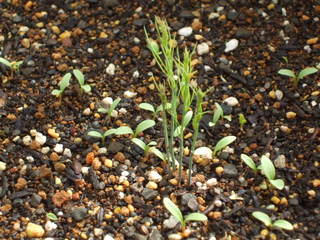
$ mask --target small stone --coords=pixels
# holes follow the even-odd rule
[[[99,228],[94,228],[94,236],[98,237],[102,236],[103,233],[103,229]]]
[[[94,158],[94,160],[92,162],[92,168],[95,170],[99,170],[100,169],[102,164],[100,160],[98,158]]]
[[[63,151],[63,145],[61,144],[56,144],[53,150],[57,153],[62,153]]]
[[[308,190],[307,192],[309,196],[314,197],[316,196],[316,191],[312,189],[313,190]]]
[[[124,154],[122,152],[118,152],[114,157],[115,160],[122,163],[124,162],[126,158]]]
[[[118,0],[103,0],[102,3],[105,8],[115,7],[116,6],[120,4]]]
[[[60,27],[54,26],[51,27],[52,32],[56,34],[60,34],[61,32],[59,28]]]
[[[112,76],[115,75],[115,65],[112,63],[110,63],[106,69],[106,73]]]
[[[58,133],[56,133],[55,129],[49,128],[47,132],[48,132],[48,133],[51,137],[56,139],[60,137]]]
[[[60,207],[67,201],[70,200],[70,194],[63,190],[61,191],[59,191],[55,193],[52,197],[52,202],[53,202],[55,206]]]
[[[41,146],[45,144],[47,138],[41,133],[37,132],[35,136],[35,142]]]
[[[191,26],[193,30],[198,31],[202,29],[202,22],[197,18],[196,17],[193,21]]]
[[[207,180],[206,184],[208,187],[212,187],[217,185],[218,183],[217,179],[215,178],[211,178]]]
[[[91,109],[89,108],[85,108],[87,109],[84,109],[83,113],[85,116],[89,116],[91,113]]]
[[[153,181],[157,183],[161,182],[162,178],[162,177],[157,171],[153,170],[149,172],[148,173],[148,177],[149,181]]]
[[[102,103],[108,107],[113,103],[113,99],[110,97],[105,97],[102,101]]]
[[[25,48],[30,48],[30,44],[31,46],[30,41],[28,38],[25,38],[21,40],[21,45]]]
[[[129,99],[134,97],[138,94],[137,93],[129,91],[125,91],[124,93],[124,97],[126,98],[130,98]]]
[[[149,181],[146,185],[147,188],[154,190],[158,188],[158,186],[155,182],[151,181]]]
[[[32,223],[28,223],[26,229],[26,233],[29,239],[30,238],[42,238],[45,232],[45,231],[41,225],[36,224]]]
[[[70,149],[69,148],[65,148],[63,152],[63,156],[67,156],[65,157],[71,158],[72,157],[72,153]]]
[[[190,36],[192,33],[193,32],[192,27],[184,27],[178,30],[178,32],[179,35],[186,37]]]
[[[104,166],[109,167],[107,168],[112,168],[113,166],[113,161],[109,159],[106,159],[104,162]]]
[[[59,35],[59,37],[61,40],[65,39],[70,38],[72,33],[70,31],[67,31],[63,32],[63,33]]]
[[[103,239],[104,240],[114,240],[114,238],[113,237],[109,235],[105,235]]]
[[[296,117],[296,113],[291,111],[289,112],[287,112],[286,115],[287,119],[294,119]]]
[[[51,221],[47,221],[45,225],[45,230],[48,232],[50,232],[56,229],[57,229],[58,225],[57,227],[57,223],[56,225],[55,223]]]
[[[312,182],[313,187],[315,187],[315,188],[320,186],[320,179],[314,179]]]
[[[81,208],[75,208],[71,210],[70,215],[74,220],[78,222],[81,221],[86,218],[88,214],[88,210],[85,208],[79,207]]]
[[[164,223],[164,228],[167,229],[174,229],[179,223],[179,222],[175,217],[171,215],[169,218],[169,219],[164,220],[163,225]]]
[[[274,164],[276,168],[285,168],[286,166],[286,159],[285,155],[282,154],[280,155],[274,160]]]
[[[59,156],[56,152],[52,152],[50,155],[50,160],[54,162],[59,161],[60,157]]]
[[[239,28],[236,33],[235,36],[235,37],[239,38],[246,39],[250,38],[251,34],[251,32],[243,28]]]
[[[239,43],[239,40],[235,39],[233,39],[229,40],[228,43],[227,41],[225,45],[226,45],[225,51],[226,53],[234,50],[238,47]]]
[[[171,234],[168,236],[168,240],[181,240],[182,238],[183,237],[179,234]]]
[[[275,204],[276,205],[278,205],[279,204],[281,200],[276,196],[274,196],[271,198],[271,202]]]
[[[30,204],[34,207],[38,207],[42,200],[42,197],[35,193],[33,193],[30,200]]]
[[[25,135],[27,136],[24,136],[22,140],[24,145],[27,146],[29,146],[31,144],[32,140],[31,136],[29,135]]]
[[[199,55],[203,55],[209,53],[209,46],[208,44],[204,42],[204,43],[199,44],[197,47],[197,54]]]
[[[66,170],[66,165],[65,164],[61,162],[58,162],[54,164],[54,168],[57,172],[61,173],[64,172],[65,168]]]
[[[237,98],[233,97],[229,97],[227,98],[223,101],[223,102],[227,104],[227,105],[232,107],[237,105],[238,103],[239,105],[239,100],[238,102]]]
[[[17,190],[21,190],[24,189],[27,185],[27,181],[23,178],[19,177],[21,178],[18,178],[16,185],[15,183],[15,187]]]
[[[207,159],[212,159],[212,155],[213,153],[211,149],[207,147],[201,147],[197,148],[194,152],[194,156],[196,156]]]
[[[220,175],[218,176],[222,175],[223,171],[224,173],[224,168],[220,166],[216,167],[215,170],[216,174]]]
[[[197,211],[199,207],[199,205],[197,201],[197,199],[195,195],[190,193],[185,193],[187,194],[183,194],[182,197],[181,202],[183,206],[187,206],[186,205],[193,211]]]
[[[316,44],[318,42],[319,38],[317,37],[313,38],[311,38],[307,40],[307,44],[310,45]]]
[[[0,172],[7,170],[6,169],[6,163],[2,161],[0,161]]]
[[[154,199],[157,195],[158,197],[158,192],[154,190],[146,188],[144,188],[141,194],[142,194],[143,198],[146,200],[150,200]]]
[[[280,100],[278,101],[282,100],[283,96],[284,96],[282,91],[280,90],[276,90],[275,93],[277,100]]]
[[[282,125],[281,124],[280,129],[283,133],[288,133],[286,134],[291,133],[291,132],[293,130],[288,127],[284,125]]]
[[[224,166],[224,175],[228,177],[234,177],[238,176],[238,170],[237,170],[235,165],[231,164],[228,164]]]

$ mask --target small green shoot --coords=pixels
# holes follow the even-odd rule
[[[245,114],[240,113],[239,115],[238,113],[239,121],[240,129],[243,130],[243,126],[247,123],[247,121],[244,115]]]
[[[278,74],[292,78],[294,86],[298,86],[300,80],[307,76],[315,73],[318,72],[318,69],[314,67],[308,67],[300,71],[298,75],[293,71],[288,69],[280,69],[278,72]]]
[[[225,119],[229,121],[231,121],[231,116],[229,115],[224,115],[223,109],[222,108],[220,104],[216,103],[215,104],[215,109],[212,120],[209,124],[210,127],[214,127],[220,119]]]
[[[71,73],[66,73],[68,74],[65,74],[61,80],[58,85],[59,85],[59,89],[55,89],[52,91],[52,95],[56,95],[55,96],[60,98],[61,100],[61,97],[64,91],[70,84],[70,80],[72,76]]]
[[[81,88],[81,90],[85,92],[86,93],[92,92],[91,91],[91,86],[89,84],[85,84],[85,78],[83,74],[80,70],[76,69],[74,71],[73,69],[73,74],[76,78]]]
[[[105,139],[106,137],[111,135],[114,134],[115,134],[116,129],[110,129],[106,131],[103,134],[97,131],[93,130],[88,132],[88,135],[92,137],[100,138],[102,141],[103,146],[105,143]]]
[[[111,119],[112,113],[120,102],[121,100],[121,98],[117,98],[117,99],[113,101],[111,105],[107,108],[102,107],[98,109],[98,112],[105,113],[107,114],[107,118],[109,122]]]
[[[234,136],[226,136],[219,140],[215,146],[213,153],[213,157],[214,156],[224,148],[226,147],[236,140],[236,137]]]
[[[276,228],[288,230],[292,230],[294,229],[293,225],[289,222],[285,220],[281,219],[277,220],[273,222],[272,223],[272,219],[265,213],[260,211],[256,211],[252,213],[252,216],[265,224],[265,226],[272,228]]]
[[[11,62],[4,58],[0,57],[0,63],[1,63],[10,68],[12,70],[10,71],[17,72],[18,72],[20,68],[20,65],[24,62],[22,61],[13,61]]]
[[[165,155],[154,146],[158,144],[154,141],[149,142],[151,143],[146,144],[141,140],[137,138],[132,138],[131,141],[144,150],[145,155],[152,153],[158,157],[162,160],[165,160]]]
[[[207,215],[205,215],[201,213],[193,213],[186,215],[188,216],[183,216],[181,211],[180,210],[170,199],[166,197],[163,200],[164,205],[169,212],[179,221],[183,229],[185,228],[187,222],[192,221],[206,221],[208,220],[206,216]]]
[[[240,158],[242,159],[240,160],[243,160],[245,164],[251,168],[255,173],[256,171],[257,173],[258,169],[255,163],[252,159],[252,158],[245,154],[241,154]]]
[[[46,215],[48,219],[52,220],[53,221],[57,221],[58,220],[57,216],[53,213],[47,213]]]

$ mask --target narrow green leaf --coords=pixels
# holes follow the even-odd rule
[[[110,106],[108,110],[108,115],[111,115],[112,112],[117,106],[121,100],[121,98],[117,98],[117,99],[113,101],[113,102]]]
[[[6,66],[11,68],[12,66],[10,62],[4,58],[0,57],[0,63],[5,64],[3,65],[7,65]]]
[[[273,180],[275,177],[275,168],[272,162],[269,158],[264,155],[261,158],[261,166],[263,173],[268,179],[269,180]]]
[[[135,134],[134,135],[136,136],[147,129],[153,127],[155,125],[155,121],[153,120],[145,120],[138,124],[137,128],[136,126]]]
[[[236,137],[234,136],[226,136],[219,140],[214,149],[213,154],[213,155],[217,155],[215,154],[220,151],[227,146],[236,140]]]
[[[91,86],[88,84],[84,84],[86,85],[82,85],[81,87],[84,91],[84,92],[88,93],[91,92]]]
[[[146,151],[146,150],[148,146],[141,140],[137,138],[133,138],[130,140],[138,146],[145,151]]]
[[[104,138],[108,136],[116,133],[116,129],[112,129],[114,128],[110,129],[104,132],[103,136]]]
[[[78,82],[81,86],[84,85],[85,79],[83,74],[80,70],[76,69],[72,71],[74,72],[73,73],[74,75],[78,81]]]
[[[253,158],[251,158],[245,154],[241,154],[241,156],[240,156],[242,160],[243,160],[245,164],[255,171],[257,171],[257,168],[255,162],[251,159]]]
[[[46,215],[48,219],[52,220],[53,221],[57,221],[58,220],[57,216],[53,213],[47,213]]]
[[[246,125],[247,121],[245,117],[241,112],[238,116],[239,118],[239,122],[241,128],[245,123]]]
[[[275,187],[280,190],[281,190],[284,188],[284,184],[285,185],[283,180],[281,179],[274,179],[276,180],[269,179],[269,182]]]
[[[98,112],[105,113],[109,112],[108,111],[106,108],[100,107],[102,108],[98,108]]]
[[[155,147],[152,147],[148,150],[151,152],[162,160],[164,161],[165,159],[165,155],[159,150]]]
[[[291,70],[287,69],[280,69],[278,72],[278,74],[286,76],[293,78],[297,78],[296,77],[295,73]]]
[[[133,134],[133,130],[129,127],[127,126],[124,126],[120,127],[116,129],[115,128],[114,134],[118,135]]]
[[[193,111],[188,111],[185,115],[183,119],[183,126],[185,129],[191,120],[193,115]]]
[[[180,127],[179,125],[174,131],[174,135],[173,133],[174,137],[176,137],[180,136],[182,129],[181,125]]]
[[[164,205],[169,212],[184,226],[184,221],[183,216],[180,210],[169,198],[165,197],[163,200]]]
[[[100,132],[96,131],[89,131],[87,134],[92,137],[103,138],[103,136]]]
[[[208,220],[207,216],[201,213],[190,213],[192,214],[188,214],[185,218],[185,222],[192,221],[206,221]]]
[[[147,144],[149,146],[156,146],[157,144],[157,142],[156,141],[152,141]]]
[[[153,113],[155,113],[155,108],[153,107],[154,106],[148,103],[142,103],[138,105],[140,109],[141,109],[152,112]]]
[[[61,94],[63,92],[57,89],[54,89],[51,93],[51,94],[57,96],[55,97],[59,97]]]
[[[277,220],[271,225],[274,227],[275,227],[287,230],[292,230],[294,229],[293,225],[289,222],[285,220],[279,219],[281,220]]]
[[[163,111],[163,105],[162,104],[158,106],[156,110],[156,113]],[[166,111],[167,110],[171,109],[172,106],[171,103],[166,103],[165,106]]]
[[[304,78],[304,77],[315,73],[318,72],[318,69],[314,67],[309,67],[307,68],[306,68],[300,71],[299,75],[298,73],[298,78],[299,80]]]
[[[264,223],[267,226],[271,226],[272,220],[271,222],[271,218],[268,215],[263,212],[257,211],[256,211],[252,213],[252,216]]]
[[[68,73],[64,75],[62,79],[59,83],[60,90],[64,91],[65,88],[69,86],[71,77],[72,76],[71,73]]]
[[[214,112],[213,118],[212,120],[213,126],[217,123],[220,118],[223,117],[223,110],[221,106],[219,105],[221,104],[215,103],[216,108]]]

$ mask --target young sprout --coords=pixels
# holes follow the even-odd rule
[[[47,213],[46,216],[47,218],[53,221],[57,221],[58,219],[58,217],[53,213]]]
[[[142,109],[148,111],[152,113],[154,118],[156,118],[156,117],[159,113],[159,112],[163,111],[163,105],[160,105],[155,109],[153,105],[148,103],[142,103],[138,105],[140,109]],[[171,104],[169,103],[167,103],[165,107],[166,110],[169,110],[171,108]]]
[[[207,215],[205,215],[201,213],[191,213],[185,216],[183,216],[181,211],[180,210],[170,199],[166,197],[163,200],[164,205],[169,212],[179,221],[183,229],[185,228],[187,222],[192,221],[206,221],[208,220],[206,216]]]
[[[153,127],[155,125],[155,121],[153,120],[145,120],[141,122],[137,125],[137,126],[134,132],[130,127],[126,126],[118,127],[120,128],[115,129],[115,134],[118,135],[132,134],[133,136],[133,138],[135,138],[141,133],[147,129]]]
[[[272,219],[265,213],[260,211],[256,211],[252,213],[253,218],[254,217],[265,224],[267,227],[274,228],[278,228],[288,230],[293,230],[294,227],[293,226],[291,223],[285,220],[281,219],[277,220],[273,222],[272,223]]]
[[[12,70],[10,71],[18,72],[21,64],[24,62],[22,61],[16,61],[18,62],[13,61],[11,62],[4,58],[0,57],[0,63],[1,63],[10,68]]]
[[[243,130],[243,126],[247,123],[247,121],[245,117],[241,112],[238,116],[239,117],[239,121],[240,129]]]
[[[257,172],[258,170],[258,168],[255,163],[252,159],[252,158],[245,154],[241,154],[240,158],[242,159],[240,160],[243,160],[245,164],[251,168],[254,172]]]
[[[89,93],[91,90],[91,86],[89,84],[85,84],[85,78],[83,74],[80,70],[76,69],[74,71],[73,69],[73,74],[76,78],[77,79],[82,91],[87,92],[85,93]]]
[[[224,115],[224,113],[222,107],[219,105],[221,104],[215,103],[215,109],[212,120],[209,124],[210,127],[214,127],[220,119],[224,119],[223,118],[229,121],[231,121],[231,116],[229,115]]]
[[[107,118],[109,122],[111,119],[112,113],[120,102],[121,100],[121,98],[117,98],[116,100],[112,102],[110,106],[107,108],[102,107],[98,109],[98,112],[105,113],[107,114]]]
[[[52,91],[52,95],[56,95],[55,96],[60,98],[61,100],[61,97],[65,89],[69,86],[71,77],[72,76],[71,73],[68,73],[64,75],[62,79],[59,83],[58,86],[59,84],[59,89],[55,89]]]
[[[297,87],[300,80],[307,76],[315,73],[318,72],[318,69],[314,67],[308,67],[300,71],[298,75],[293,71],[288,69],[280,69],[278,72],[278,74],[286,76],[292,78],[294,86]]]
[[[106,137],[111,135],[116,133],[115,132],[116,129],[112,129],[105,131],[103,134],[98,131],[93,130],[88,132],[87,134],[92,137],[100,138],[102,141],[103,146],[105,143],[105,139]]]
[[[226,136],[219,140],[215,146],[213,153],[213,156],[216,156],[216,154],[229,145],[236,140],[236,137],[234,136]]]
[[[158,149],[154,146],[158,144],[154,141],[149,142],[151,143],[146,144],[141,140],[137,138],[133,138],[130,140],[134,143],[143,150],[144,150],[144,154],[147,155],[151,153],[152,153],[158,157],[162,160],[165,160],[165,157],[163,153],[158,150]]]

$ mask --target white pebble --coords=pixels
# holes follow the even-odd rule
[[[305,45],[304,48],[304,49],[307,53],[311,53],[312,51],[311,47],[309,45]]]
[[[63,151],[63,145],[61,144],[56,144],[53,150],[58,153],[62,153]]]
[[[123,171],[122,173],[121,171],[121,176],[122,176],[126,177],[130,175],[131,174],[127,171]]]
[[[228,106],[232,106],[232,107],[237,105],[239,102],[237,99],[238,98],[233,97],[230,97],[226,98],[223,102],[227,104]]]
[[[50,151],[50,147],[46,146],[47,147],[42,147],[41,149],[41,153],[46,154]]]
[[[89,167],[82,167],[81,170],[82,174],[87,175],[88,175],[89,171]]]
[[[72,153],[70,149],[69,148],[65,148],[63,152],[63,155],[69,158],[73,157],[72,156]]]
[[[236,39],[231,39],[230,41],[226,42],[226,45],[225,52],[229,52],[234,50],[238,47],[239,41]]]
[[[104,105],[109,106],[113,103],[113,99],[110,97],[106,97],[102,100],[103,104],[106,104]]]
[[[210,187],[214,186],[218,184],[218,182],[216,178],[210,178],[212,179],[208,179],[206,183],[207,186]]]
[[[286,166],[286,159],[285,155],[282,154],[280,155],[274,160],[274,164],[276,168],[285,168]]]
[[[276,90],[275,93],[277,100],[279,100],[280,101],[283,97],[283,92],[280,90]]]
[[[139,78],[140,75],[139,70],[138,72],[137,70],[133,72],[133,78],[137,78],[135,79]]]
[[[201,147],[197,148],[194,152],[194,155],[197,156],[202,157],[200,158],[212,159],[212,155],[213,153],[211,149],[207,147]]]
[[[126,114],[127,112],[128,111],[124,108],[120,108],[119,111],[120,114]]]
[[[90,108],[86,108],[85,110],[84,108],[83,114],[87,116],[91,114],[91,109]]]
[[[37,132],[35,136],[35,141],[40,145],[44,145],[46,141],[47,137],[42,134],[43,133]]]
[[[89,48],[87,49],[88,53],[93,53],[95,51],[91,48]]]
[[[55,224],[55,223],[51,221],[47,221],[45,225],[45,230],[48,232],[50,232],[56,229],[57,228],[57,224]]]
[[[1,161],[0,162],[0,172],[6,170],[6,163]]]
[[[26,160],[31,163],[32,162],[34,162],[34,158],[32,156],[28,156],[27,155]]]
[[[178,34],[182,36],[187,37],[191,35],[193,31],[191,27],[184,27],[178,30]]]
[[[107,148],[105,147],[101,147],[103,148],[99,148],[98,153],[101,154],[106,154],[107,152]]]
[[[31,144],[32,140],[31,136],[29,135],[25,135],[27,136],[24,136],[22,140],[24,145],[29,146]]]
[[[137,93],[129,91],[125,91],[124,93],[124,97],[127,98],[132,98],[136,96],[137,94]]]
[[[149,181],[153,181],[159,183],[162,179],[162,177],[157,171],[153,170],[149,172],[148,175],[148,179]]]
[[[204,42],[204,43],[199,44],[197,47],[197,51],[198,55],[203,55],[209,53],[209,46],[208,44]]]
[[[114,238],[113,237],[109,235],[105,235],[103,239],[104,240],[114,240]]]
[[[35,137],[37,133],[38,132],[34,129],[30,130],[30,135],[33,137]]]
[[[103,234],[103,230],[100,228],[94,228],[94,236],[98,237],[102,235]]]
[[[110,63],[106,69],[106,73],[112,76],[115,75],[115,65],[112,63]]]
[[[111,117],[116,118],[118,117],[118,111],[114,110],[111,112]]]

